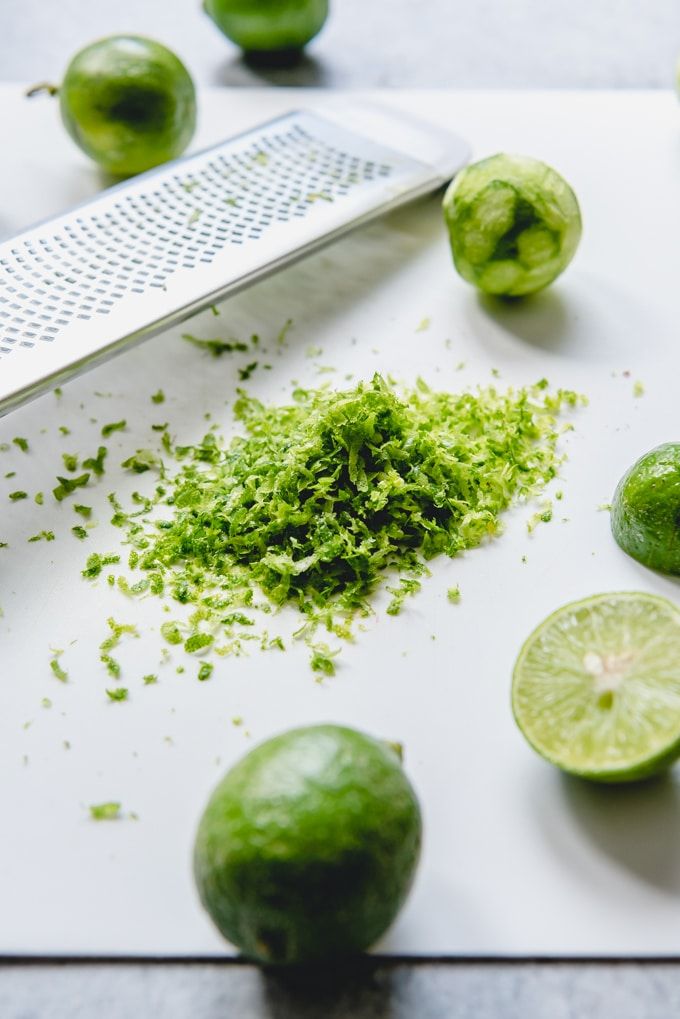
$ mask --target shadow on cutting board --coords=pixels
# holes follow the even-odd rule
[[[282,63],[278,65],[274,62],[269,63],[241,54],[226,61],[214,71],[214,83],[231,87],[275,86],[290,87],[325,87],[330,84],[328,72],[324,64],[307,53],[302,53],[297,60]]]
[[[570,345],[569,329],[570,325],[569,305],[566,300],[557,290],[546,290],[527,298],[501,298],[479,293],[478,298],[478,309],[508,332],[518,339],[540,350],[557,354]]]
[[[649,884],[680,898],[680,786],[671,773],[629,785],[600,785],[565,776],[561,776],[561,790],[568,809],[592,843],[613,860]]]

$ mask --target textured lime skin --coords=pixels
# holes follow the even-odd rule
[[[564,605],[549,616],[532,632],[523,645],[514,666],[511,702],[515,721],[526,740],[539,755],[562,770],[577,777],[605,784],[621,784],[643,780],[659,774],[674,764],[680,756],[680,609],[664,597],[638,592],[615,592],[601,594]],[[613,703],[626,694],[615,691],[607,708],[601,708],[597,703],[603,695],[595,690],[580,695],[575,712],[572,705],[570,726],[561,733],[562,750],[557,749],[552,740],[547,739],[543,711],[550,714],[567,701],[565,687],[559,683],[559,670],[567,665],[567,672],[573,675],[578,667],[578,663],[560,662],[560,655],[554,653],[545,673],[547,699],[537,703],[526,678],[527,662],[535,651],[536,645],[555,624],[565,620],[578,637],[584,618],[604,605],[615,611],[625,605],[637,605],[650,621],[646,642],[652,649],[659,634],[651,615],[656,612],[676,630],[677,657],[666,650],[656,676],[656,695],[650,689],[640,697],[638,676],[633,678],[643,714],[636,720],[636,751],[626,760],[612,761],[605,744],[592,746],[590,764],[577,760],[574,749],[578,739],[578,727],[584,718],[592,722],[594,712],[604,710],[614,722],[609,732],[610,741],[620,748],[626,748],[626,727],[635,716],[630,704]],[[672,687],[666,700],[657,691],[666,684]],[[664,732],[659,731],[659,718],[663,718]],[[599,636],[600,625],[596,623],[593,632]]]
[[[644,455],[629,469],[618,484],[612,502],[611,525],[614,538],[622,549],[637,560],[650,568],[671,574],[680,574],[680,443],[667,443],[657,447]]]
[[[194,873],[201,900],[222,934],[250,957],[271,964],[299,964],[363,951],[391,925],[409,891],[420,854],[421,820],[418,802],[393,747],[354,730],[330,724],[294,729],[259,745],[231,769],[216,788],[199,823],[194,852]]]
[[[98,41],[81,50],[70,63],[59,91],[62,119],[69,133],[83,151],[108,172],[117,176],[129,176],[143,171],[180,155],[192,139],[196,122],[196,100],[193,82],[182,62],[169,50],[157,42],[137,36],[113,36]]]
[[[319,33],[328,16],[328,0],[204,0],[204,9],[224,34],[244,51],[254,53],[266,53],[300,50]]]
[[[458,174],[447,190],[443,202],[444,216],[448,227],[454,263],[460,275],[486,293],[511,297],[531,294],[550,284],[569,264],[578,246],[582,229],[579,205],[572,189],[556,171],[540,161],[524,156],[498,154],[471,165]]]

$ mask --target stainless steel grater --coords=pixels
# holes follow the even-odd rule
[[[170,163],[103,192],[100,196],[0,244],[0,414],[6,413],[49,388],[180,321],[376,217],[444,184],[468,159],[468,146],[460,139],[398,112],[371,105],[344,104],[322,115],[307,111],[293,112],[197,154]]]

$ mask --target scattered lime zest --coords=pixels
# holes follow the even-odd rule
[[[461,599],[461,594],[460,590],[459,585],[455,585],[457,586],[452,587],[447,590],[447,598],[450,603],[454,604],[458,604]]]
[[[204,681],[208,680],[211,676],[214,668],[213,664],[209,662],[202,662],[199,668],[197,677],[199,681]]]
[[[168,621],[162,624],[160,628],[161,635],[168,644],[175,645],[183,644],[184,639],[177,623]]]
[[[214,637],[206,633],[194,633],[185,640],[184,645],[184,650],[188,653],[195,653],[203,651],[211,646],[214,642]]]
[[[81,571],[82,576],[89,579],[94,579],[100,575],[104,566],[119,563],[120,561],[120,555],[113,553],[104,554],[96,553],[92,553],[88,558],[86,564],[85,569]]]
[[[108,423],[101,427],[101,433],[102,437],[107,438],[115,432],[124,430],[127,426],[127,423],[125,419],[121,419],[120,421]]]
[[[151,401],[155,404],[161,404],[165,402],[165,395],[162,389],[160,389],[155,393],[151,395]]]
[[[29,444],[27,439],[23,437],[14,437],[12,440],[13,444],[17,446],[17,447],[26,454],[29,450]]]
[[[80,515],[85,519],[89,519],[92,514],[92,508],[86,505],[80,504],[75,504],[73,507],[74,512]]]
[[[128,698],[129,692],[127,688],[123,687],[117,687],[112,689],[107,688],[105,692],[109,699],[114,702],[119,702],[126,701]]]
[[[75,472],[78,468],[78,457],[76,454],[62,453],[62,459],[64,463],[65,469],[71,472]]]
[[[88,809],[92,820],[99,821],[116,820],[121,818],[121,802],[105,802],[103,803],[90,805]]]
[[[280,346],[285,345],[287,338],[288,334],[294,323],[292,319],[288,318],[282,327],[279,331],[276,338],[276,343]]]
[[[68,673],[60,666],[59,659],[59,653],[50,660],[50,668],[55,677],[60,681],[64,683],[68,681]]]
[[[50,530],[43,530],[28,538],[27,541],[31,543],[42,541],[50,542],[55,540],[55,536],[54,531]]]
[[[28,492],[21,490],[17,490],[9,493],[9,500],[14,502],[23,500],[28,498]]]
[[[57,475],[58,486],[53,489],[53,495],[56,501],[61,502],[69,495],[79,488],[84,487],[88,484],[90,477],[90,473],[84,473],[74,478],[65,478]]]
[[[182,339],[205,351],[209,352],[213,357],[218,357],[226,353],[241,352],[247,352],[249,348],[247,343],[234,338],[227,340],[217,338],[213,339],[204,339],[196,337],[191,334],[186,333],[182,335]]]
[[[336,667],[334,659],[339,653],[339,649],[332,650],[326,643],[319,643],[317,644],[310,644],[311,655],[310,664],[312,671],[328,676],[334,676],[336,672]]]
[[[85,527],[81,525],[75,525],[70,529],[73,535],[80,540],[84,540],[88,537],[88,533]]]
[[[34,502],[38,505],[43,505],[44,501],[44,496],[43,492],[37,492],[34,497]]]
[[[83,467],[93,472],[97,477],[101,477],[105,471],[104,462],[107,456],[108,452],[107,448],[103,446],[99,446],[96,456],[88,458],[83,460]]]
[[[635,398],[639,398],[643,396],[645,392],[645,387],[641,381],[635,381],[633,385],[633,395]]]
[[[160,469],[162,466],[160,459],[152,450],[144,449],[140,449],[132,456],[123,461],[121,465],[124,469],[132,471],[136,473],[144,473],[151,469]]]

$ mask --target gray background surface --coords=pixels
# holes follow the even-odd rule
[[[331,16],[321,35],[310,46],[308,58],[295,70],[257,74],[244,64],[237,52],[202,12],[198,0],[0,0],[0,78],[13,80],[58,79],[71,54],[93,38],[115,32],[149,34],[177,50],[199,83],[233,85],[267,83],[355,87],[368,86],[537,87],[664,87],[671,83],[674,63],[680,46],[680,4],[675,0],[331,0]]]
[[[12,80],[57,80],[71,53],[96,36],[123,31],[153,35],[178,51],[199,83],[218,85],[288,84],[340,87],[387,86],[518,87],[668,87],[680,45],[680,3],[671,0],[335,0],[331,20],[298,68],[263,72],[250,68],[200,11],[198,0],[93,0],[0,0],[0,77]],[[680,1010],[680,968],[676,963],[416,962],[365,960],[345,971],[299,975],[269,974],[239,963],[20,963],[0,961],[0,1018],[9,1019],[125,1019],[152,1016],[179,1019],[457,1019],[666,1019]]]

